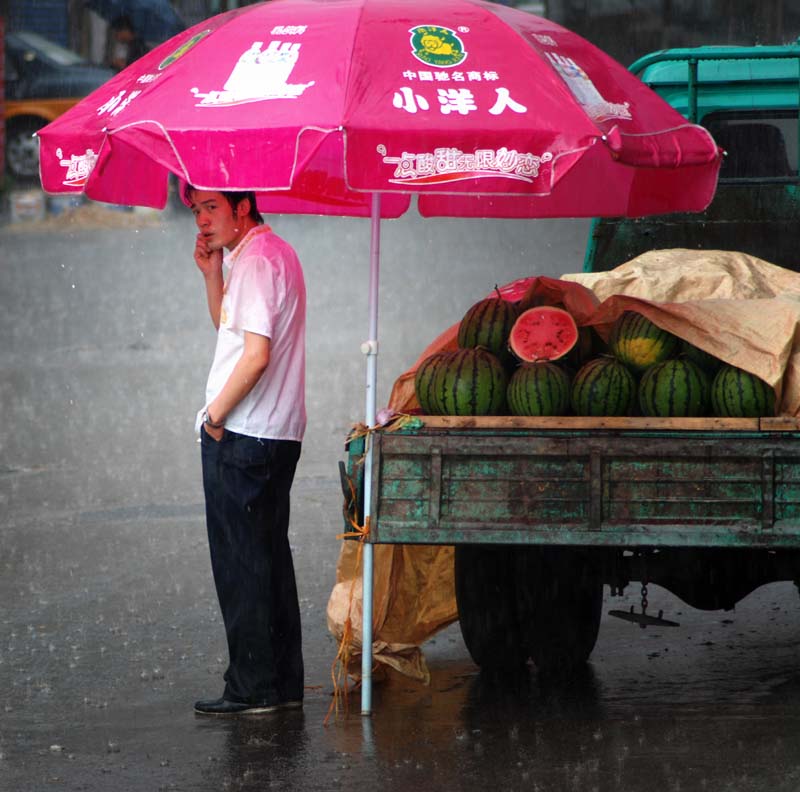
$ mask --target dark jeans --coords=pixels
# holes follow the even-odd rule
[[[224,697],[231,700],[266,705],[302,699],[304,682],[299,605],[288,533],[291,487],[301,447],[299,441],[263,440],[226,431],[221,441],[216,442],[202,430],[202,461],[208,535],[213,574],[226,632],[229,656]]]

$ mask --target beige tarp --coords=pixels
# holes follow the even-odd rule
[[[781,414],[800,416],[800,335],[797,328],[800,315],[800,274],[776,266],[747,254],[724,251],[698,251],[678,249],[647,252],[610,272],[567,275],[562,280],[580,283],[592,289],[602,303],[590,322],[604,334],[623,310],[636,310],[664,329],[674,333],[724,361],[753,373],[775,388]]]
[[[568,274],[559,281],[544,277],[523,279],[501,289],[506,299],[518,299],[528,288],[552,302],[562,302],[580,325],[593,324],[604,337],[622,310],[637,310],[659,325],[725,361],[746,369],[775,387],[781,414],[800,416],[800,275],[742,253],[719,251],[667,250],[648,252],[607,273]],[[427,547],[407,545],[376,545],[374,556],[374,661],[427,683],[429,676],[420,644],[458,618],[454,592],[452,547]],[[328,601],[328,628],[340,641],[348,618],[354,634],[349,672],[355,677],[360,674],[361,623],[361,570],[357,563],[357,542],[344,542],[337,569],[337,581]],[[400,413],[418,407],[413,389],[413,376],[418,364],[435,350],[456,347],[457,323],[443,332],[421,355],[413,367],[397,379],[388,406]]]

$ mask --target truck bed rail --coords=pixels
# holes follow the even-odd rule
[[[414,427],[373,433],[374,453],[370,542],[378,543],[447,544],[471,543],[638,547],[719,547],[800,548],[800,428],[795,418],[743,419],[693,418],[519,418],[504,416],[491,418],[425,417]],[[349,474],[357,479],[364,440],[350,443]]]

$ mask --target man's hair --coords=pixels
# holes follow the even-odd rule
[[[257,208],[256,194],[252,191],[218,191],[227,201],[234,212],[241,201],[248,198],[250,202],[250,210],[248,215],[256,224],[263,224],[264,220]],[[187,204],[191,206],[192,200],[191,194],[198,189],[192,185],[187,183],[184,188],[184,199]]]
[[[135,31],[131,17],[126,14],[121,14],[113,18],[110,23],[110,27],[112,31],[126,30]]]

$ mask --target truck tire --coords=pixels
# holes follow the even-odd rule
[[[21,185],[26,185],[38,183],[39,171],[39,147],[38,140],[32,136],[48,122],[44,119],[29,117],[20,117],[7,122],[6,127],[6,141],[5,145],[6,167],[10,176]]]
[[[461,632],[466,646],[474,662],[483,669],[508,670],[523,667],[527,660],[527,652],[523,642],[516,610],[516,591],[514,569],[514,547],[487,545],[456,545],[455,550],[455,589]]]
[[[570,548],[518,548],[516,556],[517,604],[524,644],[540,672],[568,672],[586,663],[597,641],[602,609],[603,583],[599,568],[593,563],[590,553]]]

